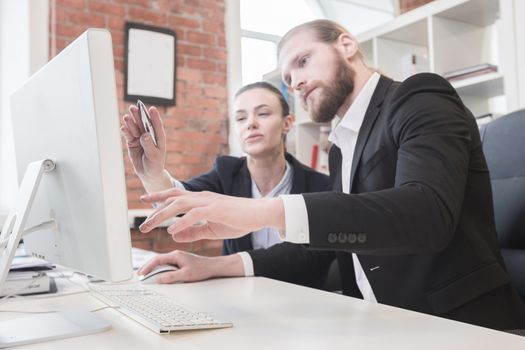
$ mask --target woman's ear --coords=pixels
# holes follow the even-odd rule
[[[283,133],[286,134],[291,130],[294,124],[295,120],[295,116],[290,114],[283,118],[283,125],[284,125],[283,129]]]

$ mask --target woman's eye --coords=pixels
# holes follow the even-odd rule
[[[262,112],[264,113],[259,113],[259,117],[260,116],[266,117],[270,115],[270,113],[268,112]]]
[[[237,122],[241,122],[247,119],[246,118],[246,117],[237,117],[236,120]]]

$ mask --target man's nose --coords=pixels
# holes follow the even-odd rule
[[[296,71],[292,71],[290,75],[291,81],[290,87],[291,86],[293,90],[300,91],[305,84],[305,80],[303,75]]]

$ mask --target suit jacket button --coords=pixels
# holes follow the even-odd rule
[[[364,233],[359,233],[357,237],[357,241],[360,243],[364,244],[367,240],[367,235]]]
[[[352,244],[356,242],[357,238],[356,234],[352,233],[348,234],[348,242]]]
[[[347,239],[347,234],[343,233],[339,233],[338,236],[338,242],[342,244],[346,243]]]
[[[329,233],[328,236],[328,242],[331,244],[333,244],[337,242],[337,234],[335,233]]]

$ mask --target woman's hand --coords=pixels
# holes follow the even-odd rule
[[[121,131],[125,139],[129,157],[136,173],[143,183],[148,192],[157,191],[171,187],[172,185],[168,175],[164,170],[165,166],[166,150],[166,134],[158,110],[154,107],[150,107],[149,110],[151,121],[156,133],[158,147],[154,145],[149,133],[145,131],[139,114],[140,114],[138,107],[130,104],[129,113],[123,116],[123,124],[121,127]]]

